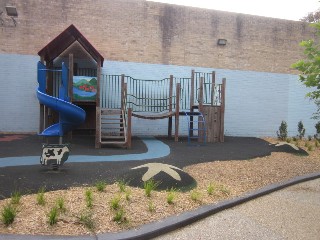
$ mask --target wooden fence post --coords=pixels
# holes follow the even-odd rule
[[[128,114],[127,118],[128,116],[127,122],[128,120],[127,125],[127,147],[130,148],[131,148],[131,144],[132,144],[131,142],[132,134],[131,130],[132,132],[131,126],[133,125],[131,124],[132,118],[132,108],[128,108]]]
[[[179,120],[180,104],[180,95],[181,87],[180,83],[177,83],[176,88],[176,102],[175,119],[175,142],[178,142],[179,134]]]
[[[224,142],[224,123],[225,107],[225,96],[226,82],[226,78],[223,78],[222,81],[221,98],[221,107],[220,122],[221,126],[220,127],[220,142]]]
[[[169,92],[169,112],[172,112],[172,104],[173,100],[172,102],[173,90],[173,75],[170,75]],[[172,117],[169,117],[168,120],[168,138],[171,138],[172,136]]]

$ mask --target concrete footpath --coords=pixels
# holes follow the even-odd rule
[[[200,240],[211,239],[268,239],[297,239],[320,240],[320,179],[318,179],[298,184],[270,194],[237,206],[223,211],[183,228],[174,231],[156,238],[156,240],[189,239],[202,239]]]

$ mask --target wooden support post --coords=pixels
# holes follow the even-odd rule
[[[132,109],[130,108],[128,108],[128,115],[127,130],[127,148],[131,148],[131,144],[132,144],[131,140],[132,136]]]
[[[96,129],[95,144],[95,148],[101,148],[101,110],[99,106],[96,106]]]
[[[100,58],[97,63],[97,87],[96,102],[96,106],[100,108],[101,106],[101,84],[100,86],[101,82],[101,63],[102,65]]]
[[[199,112],[201,112],[202,114],[203,110],[203,91],[204,87],[203,89],[204,78],[202,77],[200,77],[200,81],[199,92]]]
[[[212,80],[211,95],[211,106],[214,106],[215,90],[215,81],[216,83],[215,75],[215,71],[212,71]]]
[[[124,105],[123,107],[124,92],[124,88],[125,80],[124,82],[125,76],[123,73],[121,76],[121,109],[123,109]]]
[[[199,95],[199,113],[200,111],[203,115],[204,114],[203,107],[203,90],[204,78],[202,77],[200,77]],[[198,116],[198,128],[202,130],[198,130],[198,142],[203,142],[204,133],[202,129],[205,129],[204,128],[203,123],[203,119],[199,119],[200,118],[202,117]]]
[[[169,112],[172,112],[172,104],[173,100],[172,102],[173,90],[173,75],[170,75],[169,92]],[[171,138],[172,136],[172,117],[169,117],[168,120],[168,138]]]
[[[225,106],[225,96],[226,82],[226,78],[223,78],[222,81],[221,98],[221,107],[220,122],[221,126],[220,127],[220,135],[219,133],[220,137],[220,142],[224,142],[224,122]]]
[[[190,112],[193,112],[194,100],[194,88],[195,72],[193,69],[191,72],[191,83],[190,100]],[[193,116],[190,116],[190,129],[193,129]],[[193,130],[190,130],[189,135],[191,138],[193,135]]]
[[[73,68],[74,62],[73,54],[69,54],[69,64],[68,81],[68,96],[70,100],[71,103],[73,100],[73,80],[74,72]]]
[[[175,119],[175,142],[178,142],[179,134],[179,119],[180,103],[180,95],[181,87],[180,83],[177,83],[176,88],[176,102]]]

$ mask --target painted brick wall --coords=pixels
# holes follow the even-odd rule
[[[1,84],[0,93],[0,107],[1,111],[0,124],[0,132],[34,132],[38,131],[39,113],[39,104],[36,96],[37,80],[37,75],[36,64],[39,58],[37,56],[10,54],[0,54],[0,64],[1,68],[0,73]]]
[[[298,76],[294,75],[261,72],[218,69],[168,65],[135,63],[127,62],[105,61],[102,74],[125,74],[136,78],[149,79],[163,79],[172,74],[177,77],[190,77],[192,68],[200,72],[210,72],[215,70],[217,83],[223,78],[227,78],[226,96],[225,135],[236,136],[274,136],[282,120],[287,121],[289,134],[292,136],[297,134],[297,127],[298,121],[302,120],[306,129],[306,136],[315,134],[314,121],[309,118],[316,109],[315,105],[304,97],[308,90],[298,80]],[[0,132],[37,132],[39,120],[39,104],[35,94],[37,86],[36,71],[37,56],[9,54],[0,54],[0,64],[2,68],[0,72],[0,79],[9,83],[0,88],[0,108],[2,113],[0,120]],[[167,119],[154,121],[138,119],[133,119],[133,135],[167,135]],[[181,116],[180,129],[181,134],[187,134],[187,121]]]
[[[289,66],[301,57],[302,51],[298,44],[301,40],[315,37],[312,31],[306,23],[211,10],[157,3],[140,0],[70,0],[66,1],[0,0],[0,9],[4,9],[5,5],[9,3],[16,6],[18,11],[17,26],[14,27],[12,20],[4,16],[5,24],[0,26],[0,53],[8,53],[34,55],[71,24],[74,24],[107,60],[135,62],[229,69],[248,70],[262,72],[293,73]],[[217,41],[220,37],[228,40],[227,46],[218,46]]]

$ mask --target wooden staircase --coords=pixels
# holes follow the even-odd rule
[[[103,146],[104,145],[110,145],[123,147],[127,147],[127,135],[126,128],[123,117],[123,113],[121,109],[107,109],[103,108],[99,110],[98,110],[100,114],[100,124],[96,125],[100,127],[100,133],[97,140],[99,141],[99,147]]]

